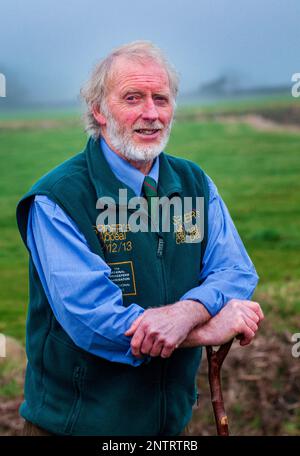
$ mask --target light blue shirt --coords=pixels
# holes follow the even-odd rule
[[[123,335],[134,321],[144,310],[137,302],[124,308],[121,289],[110,280],[110,268],[101,257],[91,252],[86,240],[73,221],[60,207],[44,195],[36,195],[30,209],[27,232],[27,243],[50,305],[57,320],[72,339],[74,343],[85,350],[110,361],[124,363],[137,366],[152,359],[148,356],[141,360],[132,355],[130,344],[131,338]],[[250,299],[258,281],[258,277],[251,261],[235,228],[229,213],[212,180],[208,177],[210,196],[208,214],[208,240],[199,279],[203,283],[184,294],[181,299],[191,299],[201,302],[213,317],[231,299]],[[134,191],[137,196],[141,196],[144,175],[127,161],[111,151],[105,142],[101,140],[104,155],[116,177]],[[159,175],[159,160],[156,159],[149,174],[157,183]]]

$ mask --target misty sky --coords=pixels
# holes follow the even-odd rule
[[[26,92],[28,100],[50,102],[75,99],[93,64],[113,48],[121,44],[139,39],[151,40],[165,51],[181,74],[181,93],[193,90],[202,83],[228,72],[239,74],[246,85],[269,84],[280,84],[289,85],[293,73],[300,72],[300,0],[152,0],[146,3],[139,0],[112,1],[90,0],[0,0],[0,72],[9,73]],[[9,80],[7,76],[7,94],[9,95]]]

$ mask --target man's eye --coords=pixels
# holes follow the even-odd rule
[[[155,96],[155,101],[159,103],[159,104],[163,104],[168,102],[168,99],[162,96],[157,96],[156,98]]]
[[[134,95],[130,95],[126,97],[126,100],[130,102],[135,101],[139,100],[138,99],[138,96]]]

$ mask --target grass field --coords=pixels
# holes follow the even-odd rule
[[[291,331],[298,329],[293,317],[300,312],[300,167],[300,133],[282,132],[262,132],[240,123],[230,124],[214,122],[202,122],[178,120],[175,124],[167,151],[172,154],[184,157],[197,162],[212,177],[229,208],[234,221],[260,276],[256,297],[261,300],[266,313],[276,313],[286,321]],[[0,294],[0,332],[13,336],[24,342],[27,299],[27,254],[16,228],[15,209],[18,199],[23,195],[36,179],[53,167],[82,149],[86,140],[82,127],[72,116],[49,116],[49,123],[45,114],[41,118],[17,119],[0,119],[0,155],[1,159],[0,200],[0,225],[1,229],[0,246],[0,269],[1,273]]]

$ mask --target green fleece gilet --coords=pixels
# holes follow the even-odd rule
[[[26,345],[28,360],[25,385],[25,399],[20,409],[21,416],[53,433],[63,435],[178,435],[190,420],[197,393],[196,375],[201,359],[201,347],[176,349],[169,358],[154,357],[137,367],[107,360],[94,355],[77,346],[57,321],[48,302],[34,264],[30,257],[30,298],[28,312]],[[17,221],[22,238],[26,246],[27,223],[30,205],[35,195],[40,194],[46,195],[63,209],[74,221],[85,237],[92,252],[102,257],[112,267],[111,279],[120,286],[123,294],[123,306],[138,303],[143,308],[163,306],[177,301],[189,290],[199,285],[199,272],[206,242],[208,187],[205,175],[199,167],[191,162],[161,153],[159,157],[160,163],[158,195],[170,197],[175,196],[205,196],[204,241],[187,243],[172,230],[168,233],[134,232],[128,231],[120,235],[99,233],[95,227],[100,210],[95,207],[98,197],[108,196],[117,201],[119,188],[127,188],[128,199],[135,196],[132,190],[116,178],[104,157],[99,142],[90,138],[84,151],[63,163],[41,178],[20,201],[17,208]]]

